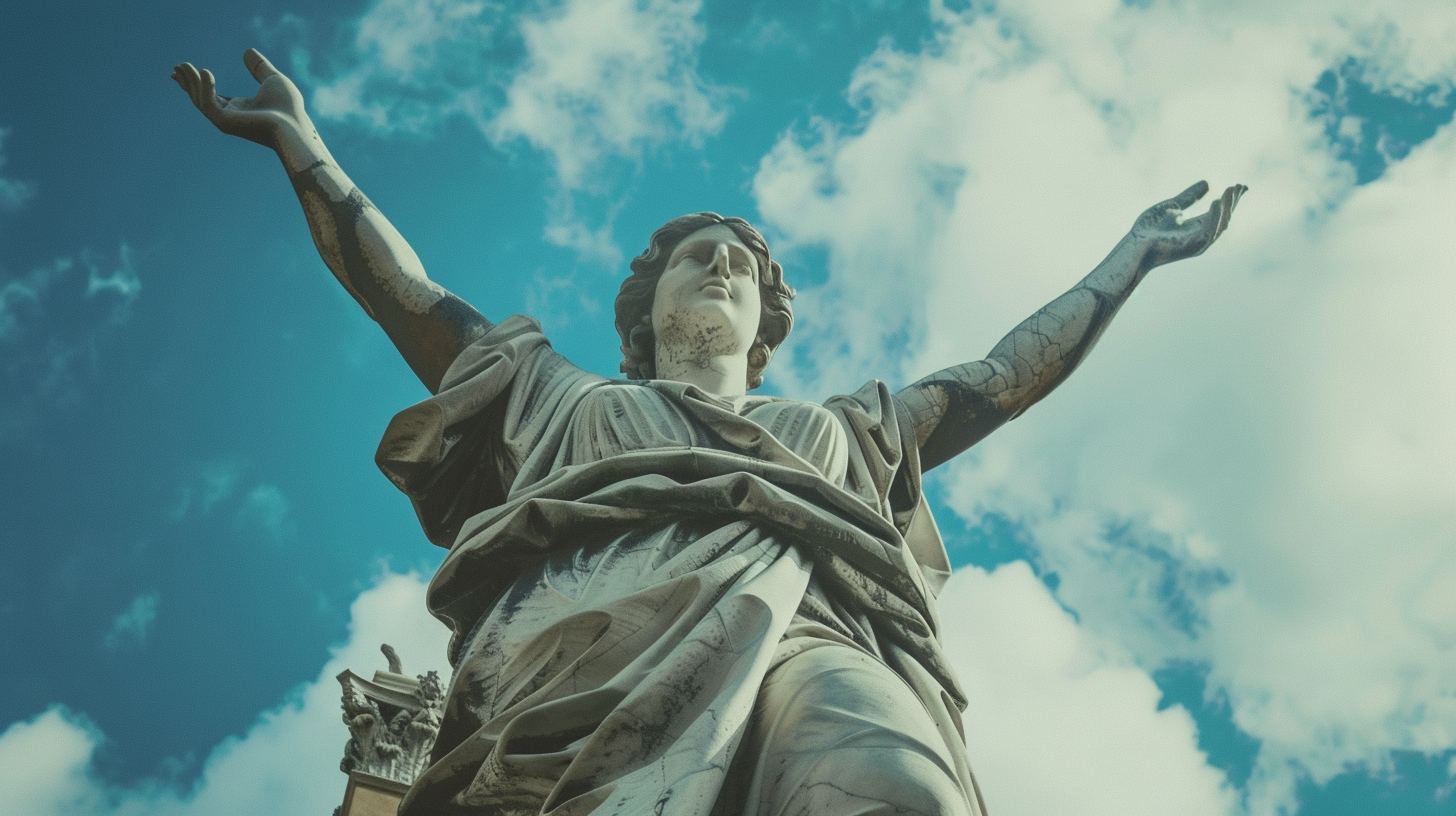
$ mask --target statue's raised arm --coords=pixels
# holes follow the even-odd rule
[[[212,73],[186,63],[176,66],[172,75],[202,113],[221,131],[273,148],[282,161],[302,205],[318,252],[340,283],[383,328],[417,376],[432,392],[437,390],[445,371],[463,348],[485,333],[492,325],[472,307],[429,279],[413,249],[338,166],[311,122],[297,87],[254,48],[244,53],[244,62],[260,86],[253,98],[219,96]]]
[[[916,428],[923,471],[953,458],[1051,392],[1075,369],[1135,287],[1155,267],[1203,253],[1228,226],[1230,216],[1246,186],[1229,187],[1204,215],[1180,221],[1182,212],[1208,193],[1207,182],[1199,182],[1175,197],[1149,208],[1138,218],[1130,232],[1097,267],[1078,284],[1021,323],[992,349],[985,359],[941,370],[907,387],[897,395],[909,408]]]

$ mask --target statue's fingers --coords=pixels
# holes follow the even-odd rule
[[[1226,191],[1224,196],[1229,197],[1231,195],[1227,211],[1231,214],[1244,193],[1248,190],[1248,186],[1241,184],[1235,184]]]
[[[1211,224],[1211,231],[1204,249],[1215,241],[1227,227],[1228,219],[1228,209],[1226,205],[1227,197],[1222,197],[1214,201],[1210,207],[1207,217]]]
[[[1215,238],[1227,228],[1237,198],[1236,187],[1229,187],[1223,193],[1220,199],[1216,204],[1219,209],[1218,221],[1215,233]]]
[[[184,64],[182,71],[183,78],[186,83],[186,87],[195,106],[208,117],[212,118],[219,108],[216,100],[215,87],[209,87],[208,81],[212,76],[210,72],[205,69],[200,71],[190,64]]]
[[[216,82],[215,77],[209,69],[202,69],[200,73],[200,84],[199,91],[200,97],[204,100],[211,100],[215,101],[217,95],[216,90]]]
[[[200,109],[216,122],[215,117],[224,111],[227,99],[219,95],[216,90],[216,82],[215,77],[209,69],[202,69],[200,73],[200,80],[197,95],[197,103]]]
[[[1201,180],[1165,203],[1171,208],[1184,210],[1191,206],[1204,196],[1208,191],[1209,187],[1206,181]]]
[[[200,79],[196,68],[189,63],[183,63],[174,67],[173,76],[174,80],[184,89],[195,104],[197,103],[197,89]]]
[[[282,75],[262,53],[254,48],[249,48],[243,55],[244,63],[254,78],[260,83],[273,76]]]

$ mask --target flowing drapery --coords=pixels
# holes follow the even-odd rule
[[[533,320],[517,316],[500,324],[456,359],[436,396],[403,411],[392,420],[376,456],[382,470],[412,501],[429,539],[451,549],[430,587],[429,609],[452,628],[453,677],[433,764],[415,784],[400,813],[659,813],[693,816],[743,811],[756,781],[740,753],[766,676],[805,650],[829,646],[861,653],[892,683],[906,683],[923,706],[937,736],[936,760],[959,785],[969,812],[982,812],[965,756],[958,710],[965,702],[940,649],[933,597],[949,571],[944,549],[921,494],[918,456],[906,411],[879,381],[820,405],[761,397],[726,400],[679,382],[607,380],[579,370],[553,351]]]

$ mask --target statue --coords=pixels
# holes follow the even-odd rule
[[[430,611],[453,629],[451,681],[430,763],[401,804],[400,814],[915,814],[985,814],[968,762],[958,714],[965,700],[939,646],[935,598],[950,566],[921,490],[921,474],[963,451],[1046,395],[1070,375],[1137,284],[1156,266],[1200,254],[1218,238],[1245,187],[1230,187],[1202,216],[1180,218],[1208,189],[1202,182],[1141,214],[1126,237],[1082,281],[1012,330],[984,359],[939,371],[897,392],[877,381],[820,405],[749,394],[792,325],[792,290],[760,234],[744,220],[704,212],[672,220],[654,233],[615,301],[627,380],[609,380],[578,369],[552,350],[536,322],[518,315],[496,324],[428,278],[410,246],[339,168],[310,122],[298,89],[255,49],[243,57],[259,86],[253,98],[218,96],[212,74],[179,64],[173,76],[214,126],[276,150],[294,185],[321,256],[339,281],[386,333],[433,396],[397,414],[384,434],[375,461],[411,500],[429,540],[450,550],[429,589]]]

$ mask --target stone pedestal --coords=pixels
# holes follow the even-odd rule
[[[396,816],[397,809],[405,793],[408,789],[408,785],[397,781],[357,771],[350,773],[342,807],[337,811],[337,816]]]
[[[440,723],[443,689],[436,671],[413,677],[403,675],[400,660],[388,644],[381,647],[390,665],[387,671],[376,671],[369,681],[347,669],[337,676],[342,688],[343,719],[351,734],[339,768],[350,776],[343,804],[335,816],[393,816],[408,787],[427,766]]]

